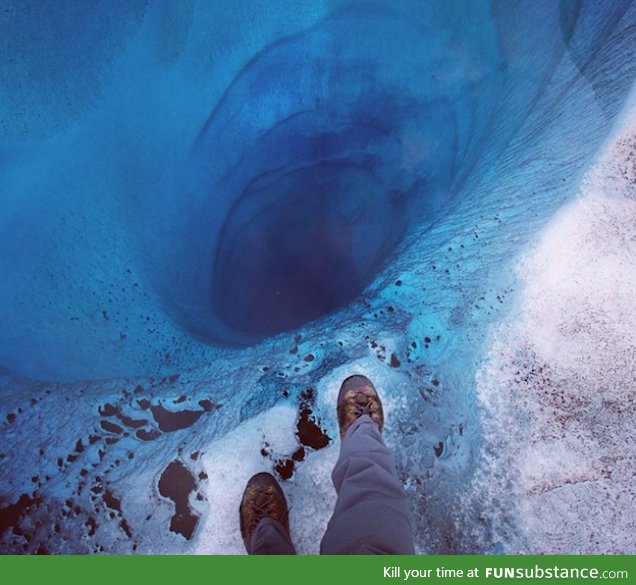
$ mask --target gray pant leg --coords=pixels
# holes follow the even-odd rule
[[[264,518],[258,525],[252,537],[251,545],[252,555],[295,555],[296,551],[291,541],[289,536],[280,523],[270,518]]]
[[[414,554],[413,533],[413,522],[402,486],[398,478],[393,457],[385,445],[377,426],[368,415],[363,415],[349,427],[342,442],[340,456],[332,474],[332,479],[338,495],[336,506],[321,544],[321,554]]]

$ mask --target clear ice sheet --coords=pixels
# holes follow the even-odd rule
[[[420,553],[565,552],[634,553],[633,434],[634,326],[630,302],[634,281],[634,114],[626,105],[633,84],[636,11],[632,3],[446,3],[436,6],[404,1],[391,10],[371,5],[278,3],[275,10],[246,2],[218,12],[208,3],[151,4],[147,9],[125,2],[113,16],[71,1],[43,16],[43,5],[29,2],[1,37],[23,67],[4,65],[0,162],[2,177],[0,319],[1,474],[2,552],[242,553],[236,509],[249,474],[294,462],[292,476],[282,483],[291,505],[292,531],[300,553],[315,554],[335,497],[328,477],[338,449],[334,402],[340,381],[350,373],[364,372],[376,381],[387,407],[386,435],[417,519],[416,547]],[[402,182],[408,213],[391,217],[391,202],[380,193],[357,193],[352,204],[384,219],[353,233],[353,240],[404,232],[377,264],[369,260],[378,250],[359,244],[351,264],[375,269],[355,300],[295,330],[255,341],[225,323],[209,304],[211,261],[236,194],[281,158],[284,169],[311,163],[314,146],[297,137],[326,127],[335,156],[364,163],[384,183]],[[158,490],[161,476],[175,459],[189,469],[195,489],[184,488],[196,527],[185,535],[170,530],[175,505]],[[61,36],[55,51],[26,41],[30,28],[63,31],[65,10],[90,23],[82,37]],[[329,439],[329,446],[297,454],[303,409]],[[361,129],[380,119],[394,132],[386,143]],[[23,71],[38,71],[37,82],[26,83]],[[313,108],[322,113],[315,118],[294,115]],[[321,64],[335,62],[331,78]],[[338,43],[345,29],[352,39]]]

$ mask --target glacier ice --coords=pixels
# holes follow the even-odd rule
[[[628,200],[594,200],[616,176],[622,191],[634,188],[607,162],[586,211],[566,206],[581,190],[582,179],[615,127],[630,132],[627,102],[635,75],[636,9],[631,2],[455,2],[439,3],[276,2],[275,7],[240,1],[228,8],[205,2],[92,4],[25,2],[6,11],[0,20],[3,52],[14,57],[0,64],[0,172],[2,176],[0,318],[1,512],[3,552],[241,552],[234,511],[245,480],[254,470],[273,469],[284,475],[291,505],[324,526],[333,497],[328,474],[338,447],[333,405],[340,379],[364,371],[383,390],[388,418],[386,433],[418,520],[419,552],[633,552],[633,515],[624,515],[618,535],[611,530],[612,507],[598,533],[583,514],[575,524],[558,523],[569,500],[596,507],[604,489],[628,501],[634,454],[613,444],[627,440],[620,408],[634,398],[620,383],[633,378],[633,342],[622,333],[629,305],[609,289],[597,296],[575,282],[590,277],[589,267],[629,288],[634,233],[619,218],[633,213]],[[181,477],[193,530],[170,531],[175,501],[165,497],[161,477]],[[570,400],[559,436],[545,437],[555,421],[534,411],[534,397]],[[291,512],[300,552],[316,553],[315,525]],[[585,361],[591,346],[579,336],[591,330],[600,340],[596,368],[571,379],[572,364]],[[588,236],[551,226],[567,213],[592,227]],[[589,414],[608,381],[615,381],[594,417]],[[561,376],[547,387],[534,366]],[[330,441],[324,449],[305,435],[307,428]],[[611,157],[633,165],[633,154],[619,148]],[[625,357],[608,369],[612,349]],[[565,289],[571,316],[559,304]],[[599,241],[589,249],[569,242]],[[552,288],[559,273],[571,275]]]

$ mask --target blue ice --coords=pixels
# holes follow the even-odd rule
[[[575,195],[577,184],[612,128],[633,85],[636,9],[631,1],[292,2],[66,2],[11,3],[1,15],[0,173],[2,186],[0,221],[0,363],[3,422],[2,466],[16,470],[0,480],[0,507],[14,504],[22,493],[55,509],[28,538],[5,531],[2,550],[68,552],[187,551],[191,541],[172,537],[163,519],[143,520],[156,498],[155,477],[175,457],[201,449],[279,402],[295,402],[307,387],[317,387],[336,368],[372,370],[384,384],[395,422],[388,436],[418,518],[418,548],[424,552],[494,552],[505,546],[489,532],[488,510],[459,518],[455,512],[482,445],[474,377],[484,353],[488,330],[515,306],[515,258],[558,209]],[[144,442],[131,431],[106,448],[98,408],[108,402],[140,418],[139,397],[173,408],[179,394],[196,410],[201,399],[222,405],[221,416],[205,410],[206,423]],[[108,475],[125,508],[127,491],[142,510],[126,517],[132,537],[91,499],[90,484]],[[53,528],[70,493],[81,509],[67,524],[105,516],[99,534],[71,539]],[[337,436],[327,412],[320,414],[331,437]],[[68,454],[82,437],[84,448],[69,462]],[[37,502],[24,514],[37,516]],[[101,437],[90,447],[86,437]]]

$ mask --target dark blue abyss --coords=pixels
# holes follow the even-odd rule
[[[264,10],[243,2],[224,5],[121,3],[112,11],[99,3],[28,3],[2,17],[3,53],[13,57],[2,64],[2,172],[0,365],[8,370],[38,378],[68,380],[166,372],[213,362],[218,356],[335,315],[341,325],[352,320],[345,310],[378,278],[386,277],[408,247],[426,240],[429,228],[452,215],[459,204],[472,198],[472,209],[492,196],[478,188],[500,157],[515,155],[512,143],[524,125],[540,138],[553,116],[572,113],[563,129],[571,131],[587,114],[596,139],[571,144],[582,168],[609,129],[632,79],[625,72],[626,18],[631,2],[464,2],[328,3],[302,8],[281,3]],[[71,34],[68,15],[72,14],[79,32]],[[527,200],[528,213],[543,213]],[[596,109],[588,113],[590,95]]]
[[[412,230],[425,228],[465,179],[481,152],[477,145],[491,144],[494,107],[488,100],[501,88],[502,78],[496,74],[499,58],[494,46],[479,47],[482,72],[473,92],[461,74],[449,81],[430,73],[430,38],[426,27],[414,26],[404,15],[373,7],[342,10],[307,30],[266,47],[240,71],[213,111],[196,142],[184,178],[185,192],[195,192],[196,214],[189,206],[184,223],[189,237],[178,240],[179,287],[168,292],[184,322],[215,343],[243,345],[295,328],[336,310],[356,298],[385,266],[395,249]]]

